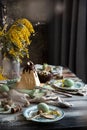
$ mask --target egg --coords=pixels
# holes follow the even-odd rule
[[[9,91],[9,87],[7,85],[3,84],[0,88],[0,91],[3,92],[8,92]]]
[[[49,106],[45,103],[39,103],[37,107],[38,107],[38,111],[47,112],[49,111]]]
[[[64,86],[69,87],[73,86],[74,85],[74,81],[71,79],[65,79],[63,83],[64,83]]]

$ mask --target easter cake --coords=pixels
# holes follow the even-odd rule
[[[28,65],[25,65],[24,69],[23,67],[23,72],[21,76],[21,79],[17,86],[17,88],[24,89],[34,89],[36,85],[37,86],[40,86],[40,82],[38,76],[37,71],[36,71],[34,63],[31,61],[30,61],[26,64]]]

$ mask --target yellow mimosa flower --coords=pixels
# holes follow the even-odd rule
[[[34,33],[35,32],[33,27],[30,21],[25,18],[21,18],[23,19],[19,19],[15,22],[13,24],[8,30],[9,31],[6,31],[7,25],[7,23],[2,30],[1,32],[0,30],[0,39],[2,40],[3,46],[1,49],[3,56],[7,57],[9,56],[13,58],[19,58],[17,57],[21,58],[25,56],[25,54],[28,58],[29,57],[28,46],[29,44],[30,46],[31,41],[30,37],[32,33]]]

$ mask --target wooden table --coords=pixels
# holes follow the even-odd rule
[[[36,130],[34,129],[41,130],[55,130],[62,129],[60,130],[64,129],[68,129],[71,130],[69,129],[79,128],[83,130],[87,130],[87,96],[82,96],[84,97],[78,96],[74,96],[71,98],[66,98],[65,100],[73,104],[74,105],[70,108],[61,108],[64,110],[65,114],[64,118],[56,122],[52,123],[38,123],[30,121],[27,121],[24,119],[25,120],[21,119],[22,120],[18,119],[15,123],[15,121],[7,123],[0,124],[0,129],[3,130],[5,127],[5,130],[7,129],[11,130],[15,128],[21,128],[25,130]],[[15,115],[17,115],[16,113]],[[9,116],[8,114],[7,116]]]
[[[1,123],[0,124],[0,130],[5,130],[3,129],[8,130],[8,129],[11,130],[17,129],[26,130],[64,130],[62,129],[67,130],[72,130],[76,128],[78,128],[80,130],[87,130],[87,96],[80,96],[74,95],[71,97],[65,97],[64,100],[67,101],[72,104],[72,107],[68,108],[61,108],[64,112],[65,113],[64,118],[58,121],[51,123],[39,123],[31,121],[27,121],[21,114],[22,113],[18,113],[14,114],[14,116],[16,120],[11,122]],[[13,117],[13,115],[12,115],[6,114],[8,115],[6,115],[1,116],[0,114],[0,119],[8,116],[11,117]]]

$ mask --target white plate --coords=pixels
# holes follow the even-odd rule
[[[51,72],[54,74],[59,74],[60,73],[60,69],[64,69],[62,68],[64,67],[60,66],[49,65],[51,68]],[[43,69],[43,65],[39,64],[36,64],[35,67],[37,71],[42,71]]]
[[[0,85],[1,87],[4,83],[5,84],[10,88],[15,88],[17,83],[20,81],[20,78],[16,78],[14,79],[10,79],[4,80],[0,80]]]
[[[24,110],[23,115],[27,120],[29,120],[37,122],[44,122],[45,123],[50,122],[54,122],[60,120],[64,117],[64,113],[63,110],[62,110],[59,108],[58,107],[49,105],[49,109],[52,110],[57,110],[58,111],[60,115],[58,116],[56,115],[53,119],[49,119],[39,116],[35,118],[32,118],[32,116],[38,112],[37,105],[33,105]]]
[[[84,88],[85,86],[86,85],[82,82],[78,81],[76,82],[75,82],[73,86],[69,87],[68,86],[66,87],[67,86],[62,86],[62,84],[63,83],[59,82],[54,83],[54,86],[61,89],[68,90],[74,90],[72,91],[76,90],[74,91],[79,90],[80,90]]]
[[[42,70],[42,67],[44,67],[40,64],[36,64],[35,66],[36,70]]]

